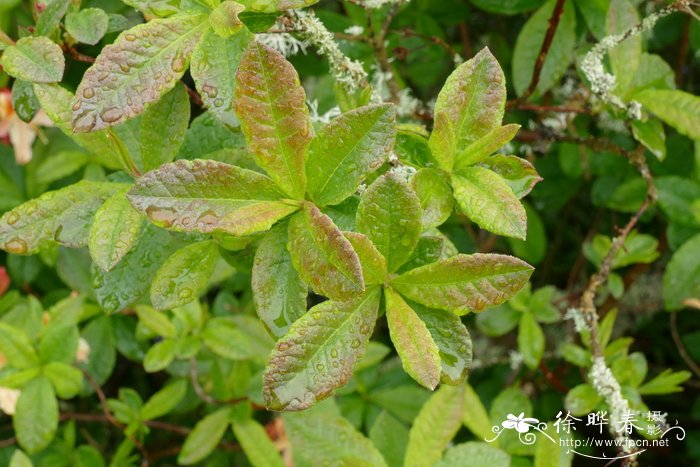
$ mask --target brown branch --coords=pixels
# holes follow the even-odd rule
[[[539,82],[545,60],[551,46],[565,6],[566,0],[557,0],[551,16],[549,20],[549,25],[545,35],[545,37],[535,63],[531,80],[527,88],[520,98],[519,101],[525,101],[533,94]]]
[[[570,113],[589,113],[589,110],[580,108],[561,106],[553,106],[529,104],[518,100],[508,101],[508,108],[513,109],[524,110],[538,112],[547,112]]]
[[[10,446],[11,446],[17,443],[17,439],[15,437],[11,437],[11,438],[0,440],[0,448],[4,448]]]
[[[630,162],[637,168],[647,184],[647,195],[637,211],[614,239],[610,249],[602,261],[598,271],[592,276],[587,287],[582,295],[580,306],[581,311],[587,319],[591,332],[591,346],[594,356],[602,357],[604,351],[600,347],[597,334],[598,328],[598,319],[597,310],[594,302],[598,290],[607,280],[612,270],[613,262],[616,255],[624,245],[626,239],[641,217],[645,213],[649,206],[655,202],[657,197],[655,186],[644,156],[644,147],[640,146],[632,152],[628,152],[616,146],[618,152],[627,156]]]
[[[680,355],[686,364],[699,379],[700,377],[700,367],[692,358],[689,354],[681,339],[678,331],[677,318],[678,311],[670,313],[670,324],[671,334],[676,347]]]
[[[96,59],[91,56],[83,54],[78,51],[73,47],[64,43],[63,48],[64,53],[73,59],[80,62],[89,63],[94,63]]]
[[[203,101],[200,95],[193,89],[189,86],[185,84],[185,88],[193,103],[199,107],[203,107],[204,105]]]

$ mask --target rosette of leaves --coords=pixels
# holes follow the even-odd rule
[[[462,213],[481,227],[496,234],[519,239],[525,239],[527,226],[526,211],[519,199],[528,194],[540,178],[532,164],[519,157],[494,153],[514,137],[520,126],[515,124],[502,125],[506,98],[505,78],[499,64],[488,49],[484,48],[476,56],[462,64],[449,76],[436,101],[434,127],[429,139],[409,128],[398,136],[397,152],[401,161],[419,169],[412,182],[424,206],[428,208],[426,223],[439,226],[451,214],[454,201]]]

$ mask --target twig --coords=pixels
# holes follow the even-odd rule
[[[77,61],[88,63],[94,63],[96,59],[94,57],[87,55],[81,53],[71,46],[64,44],[63,49],[66,54],[70,57]]]
[[[193,89],[189,86],[185,84],[185,88],[193,103],[199,107],[203,107],[204,104],[202,99],[200,95]]]
[[[3,440],[0,440],[0,448],[4,448],[10,446],[11,446],[17,443],[17,439],[15,437],[11,437]]]
[[[700,366],[698,366],[689,354],[681,339],[678,331],[677,320],[677,316],[678,312],[670,312],[670,323],[671,333],[673,340],[680,355],[686,364],[699,379],[700,377]]]
[[[527,88],[520,98],[520,102],[527,100],[534,92],[539,82],[544,63],[552,43],[563,12],[566,0],[557,0],[551,16],[549,20],[549,25],[542,45],[534,66],[532,78]]]

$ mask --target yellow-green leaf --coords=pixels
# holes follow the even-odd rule
[[[290,255],[287,249],[287,229],[281,226],[276,228],[262,240],[256,252],[252,272],[251,284],[256,311],[262,321],[274,337],[279,338],[286,334],[290,325],[306,312],[307,286],[302,282],[298,273],[293,267]]]
[[[486,168],[477,166],[470,166],[452,175],[452,182],[455,198],[460,208],[470,219],[481,227],[494,233],[523,240],[526,238],[527,220],[526,211],[511,188],[501,176]]]
[[[391,104],[365,106],[343,114],[326,125],[313,140],[310,146],[307,165],[308,191],[319,206],[336,205],[354,193],[367,175],[381,166],[393,149],[396,136],[395,110]]]
[[[511,256],[494,254],[477,254],[469,255],[459,254],[459,255],[414,269],[394,279],[391,283],[394,288],[408,298],[429,307],[437,308],[462,314],[472,311],[481,311],[486,307],[498,305],[515,295],[528,281],[533,269],[530,265],[519,259]]]
[[[464,391],[463,386],[443,386],[435,392],[422,408],[415,420],[409,434],[409,441],[405,457],[405,467],[431,467],[440,459],[444,450],[461,427],[462,415],[464,408]]]
[[[293,198],[302,199],[306,188],[305,158],[307,149],[313,135],[313,131],[306,106],[306,96],[295,69],[279,52],[258,42],[252,42],[246,50],[241,60],[236,77],[236,85],[234,107],[238,116],[250,150],[256,158],[257,162],[286,193]]]
[[[218,257],[218,249],[215,242],[211,241],[190,244],[180,249],[167,259],[155,275],[150,291],[151,301],[154,307],[159,310],[172,309],[198,299],[201,294],[205,292],[210,278],[213,273]]]
[[[318,293],[334,300],[345,301],[350,299],[364,291],[365,287],[361,265],[357,254],[350,243],[329,217],[320,212],[317,207],[310,203],[305,203],[302,211],[291,218],[289,225],[289,238],[288,249],[291,255],[292,263],[304,281],[308,283]]]
[[[39,83],[49,83],[61,81],[65,65],[63,53],[58,45],[46,37],[26,37],[21,39],[14,45],[10,46],[3,52],[0,63],[7,74],[21,80]]]
[[[87,132],[112,126],[139,115],[150,105],[175,86],[186,70],[193,50],[207,26],[206,15],[192,14],[152,20],[123,32],[113,44],[106,46],[85,74],[77,90],[73,106],[72,124],[74,132]]]
[[[277,201],[283,196],[272,180],[261,174],[235,166],[209,160],[184,161],[180,160],[150,172],[139,179],[127,195],[133,206],[155,224],[175,231],[192,231],[205,233],[220,232],[241,236],[267,230],[280,219],[297,210],[297,206]]]
[[[403,299],[400,295],[390,289],[385,289],[386,315],[391,339],[401,360],[404,370],[421,385],[432,390],[439,384],[441,371],[441,364],[438,347],[425,324]]]
[[[27,255],[37,253],[40,249],[56,243],[73,248],[78,248],[86,245],[93,216],[102,203],[124,185],[115,183],[83,181],[55,191],[49,191],[37,198],[24,203],[0,217],[0,247],[9,253]]]
[[[138,239],[144,220],[140,213],[134,209],[126,198],[124,189],[111,197],[96,211],[95,218],[90,231],[88,243],[91,257],[97,266],[106,271],[111,270],[131,249]]]
[[[357,211],[356,225],[358,231],[368,236],[371,241],[387,260],[389,272],[395,271],[409,259],[418,242],[421,231],[421,206],[419,198],[410,186],[401,180],[398,176],[388,173],[379,178],[363,193]]]
[[[373,286],[364,294],[354,300],[342,303],[327,301],[315,306],[295,322],[284,337],[278,341],[270,356],[270,360],[264,375],[263,393],[267,407],[274,410],[303,410],[332,395],[337,388],[345,384],[353,374],[353,368],[363,355],[377,318],[381,289]]]

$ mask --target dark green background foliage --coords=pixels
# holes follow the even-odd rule
[[[633,438],[657,438],[643,414],[655,410],[686,429],[686,437],[667,448],[652,448],[626,465],[690,465],[700,457],[700,141],[700,25],[689,1],[587,0],[122,0],[0,1],[0,466],[236,465],[519,466],[601,465],[602,461],[576,456],[541,436],[533,445],[521,442],[512,430],[487,443],[510,413],[551,423],[560,411],[585,419],[591,412],[633,410],[640,414]],[[616,436],[581,425],[572,438]],[[586,447],[583,455],[615,457],[623,452]]]

